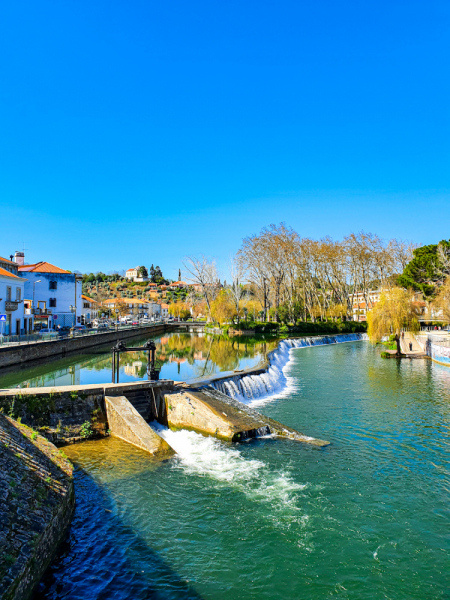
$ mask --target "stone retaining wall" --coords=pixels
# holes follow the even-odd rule
[[[0,392],[0,411],[13,418],[20,418],[23,423],[37,430],[50,441],[57,445],[62,445],[108,435],[108,426],[105,405],[105,395],[115,396],[149,392],[149,407],[148,414],[150,421],[164,409],[164,393],[172,391],[175,387],[172,380],[162,380],[157,382],[145,382],[114,384],[74,386],[61,386],[53,388],[26,388],[18,390],[9,390]]]
[[[31,597],[35,587],[53,558],[58,546],[63,539],[72,518],[75,503],[71,464],[62,452],[47,440],[29,428],[0,414],[0,597],[4,600],[26,600]]]

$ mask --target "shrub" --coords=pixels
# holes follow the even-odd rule
[[[92,436],[94,432],[90,421],[85,421],[82,425],[79,432],[81,437],[86,438]]]

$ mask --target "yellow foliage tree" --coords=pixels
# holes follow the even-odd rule
[[[401,329],[404,328],[413,331],[417,331],[419,327],[417,318],[420,313],[420,309],[418,303],[414,301],[412,293],[402,288],[395,287],[388,291],[381,293],[379,301],[372,310],[367,313],[368,329],[368,334],[371,341],[375,343],[381,341],[383,337],[390,334],[394,334],[397,346],[397,355],[401,355],[400,336]]]
[[[236,314],[236,310],[229,296],[224,289],[222,290],[211,304],[211,315],[215,321],[222,325],[224,322],[232,321]]]
[[[170,315],[177,317],[184,320],[190,317],[190,307],[185,303],[180,301],[175,303],[170,304],[168,310]]]

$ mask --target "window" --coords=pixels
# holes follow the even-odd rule
[[[56,298],[50,298],[49,301],[49,307],[56,307]]]
[[[44,310],[45,312],[46,308],[46,302],[44,301],[38,301],[38,308]]]
[[[56,290],[57,288],[57,281],[50,281],[49,284],[49,289],[52,290]]]
[[[7,286],[6,291],[6,299],[7,301],[11,301],[11,297],[12,289],[11,287]]]
[[[21,289],[22,288],[18,287],[16,289],[16,301],[19,302],[21,301]]]

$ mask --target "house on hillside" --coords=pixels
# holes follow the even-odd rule
[[[33,315],[26,308],[24,301],[26,280],[18,274],[18,265],[13,261],[0,256],[0,315],[5,315],[5,320],[0,320],[0,334],[7,335],[24,335],[30,333],[33,329]]]
[[[183,289],[188,287],[188,284],[186,282],[182,281],[177,281],[168,285],[167,287],[169,290],[182,289]],[[161,286],[161,290],[162,288],[164,286]]]
[[[148,276],[144,276],[144,277],[139,274],[139,270],[140,268],[138,265],[137,267],[130,269],[127,270],[125,276],[128,279],[135,282],[141,282],[148,281],[149,277]]]
[[[18,273],[25,281],[25,299],[34,315],[34,329],[49,328],[55,328],[59,325],[63,328],[71,327],[77,324],[81,324],[82,304],[82,279],[81,275],[65,270],[50,263],[43,261],[33,264],[25,264],[23,252],[16,252],[14,260],[18,266]]]

